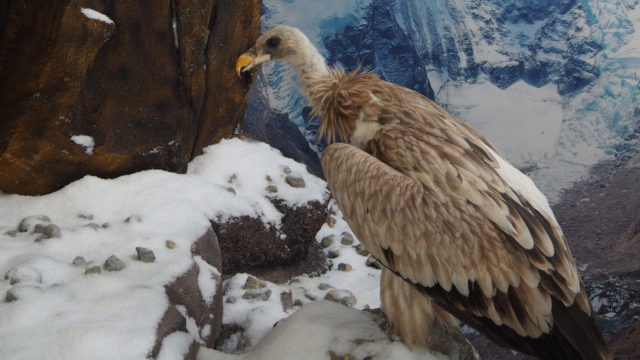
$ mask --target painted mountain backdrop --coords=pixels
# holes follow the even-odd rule
[[[496,144],[509,160],[531,176],[552,201],[558,201],[559,192],[587,174],[590,167],[600,161],[617,157],[630,157],[637,152],[640,132],[640,0],[536,0],[532,1],[510,0],[326,0],[264,0],[262,25],[266,30],[280,23],[300,27],[321,50],[330,63],[351,69],[361,66],[374,72],[385,79],[411,88],[433,99],[459,117],[468,122]],[[292,69],[282,62],[266,65],[254,88],[245,126],[274,142],[288,142],[289,153],[296,152],[299,159],[315,159],[301,135],[295,140],[277,140],[273,130],[265,136],[266,129],[282,126],[284,112],[299,129],[315,151],[322,149],[315,136],[317,120],[307,119],[306,103]]]

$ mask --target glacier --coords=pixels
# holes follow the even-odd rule
[[[640,32],[640,0],[532,0],[470,0],[263,0],[263,30],[282,24],[300,27],[331,64],[351,70],[359,66],[372,71],[384,79],[413,89],[433,99],[453,114],[477,128],[517,167],[529,175],[552,202],[558,200],[562,190],[586,175],[591,166],[603,160],[638,153],[640,132]],[[255,83],[254,97],[261,96],[261,100],[249,100],[269,109],[252,111],[287,115],[315,151],[321,152],[324,146],[316,137],[317,119],[308,119],[308,108],[295,74],[288,64],[273,62],[262,68],[263,81]],[[244,122],[252,122],[250,114]]]

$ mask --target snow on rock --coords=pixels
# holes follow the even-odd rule
[[[100,21],[109,24],[114,24],[113,20],[104,14],[92,9],[86,8],[81,8],[81,13],[88,18],[94,20]]]
[[[90,156],[94,154],[93,153],[95,145],[95,141],[93,137],[86,135],[73,135],[75,136],[71,136],[70,141],[71,140],[80,146],[84,148],[86,154]]]
[[[231,217],[252,216],[277,227],[283,217],[266,198],[266,177],[270,176],[283,190],[279,193],[287,204],[299,204],[309,199],[323,199],[327,193],[323,182],[306,172],[303,166],[283,157],[266,145],[231,138],[211,147],[190,166],[188,175],[152,170],[108,180],[87,176],[52,194],[32,197],[0,193],[0,277],[0,302],[0,359],[143,359],[150,355],[156,341],[156,327],[170,304],[164,287],[194,267],[203,270],[194,285],[206,300],[216,293],[214,269],[202,259],[193,259],[192,246],[209,230],[212,220],[222,221]],[[279,175],[285,166],[305,180],[306,188],[302,189],[285,186],[285,177]],[[33,231],[37,226],[53,224],[59,228],[59,236],[35,241],[42,235]],[[125,266],[117,272],[98,271],[111,255],[121,259]],[[188,325],[192,340],[198,340],[214,330],[196,323]],[[154,252],[155,261],[150,263],[137,260],[136,247],[143,247]],[[167,340],[165,345],[173,348],[185,343],[184,334],[181,339]],[[28,224],[19,229],[19,224],[28,218]],[[76,260],[80,255],[85,259],[84,263]],[[183,311],[186,316],[194,316],[191,312]]]
[[[416,349],[412,351],[401,343],[389,340],[388,336],[379,326],[375,315],[330,302],[322,301],[307,304],[290,317],[273,328],[252,351],[245,354],[233,356],[205,348],[200,348],[197,356],[198,360],[244,359],[248,360],[259,359],[278,359],[287,360],[300,359],[303,353],[306,360],[325,360],[331,358],[338,358],[363,359],[370,356],[381,359],[414,360],[424,360],[447,359],[443,356]]]

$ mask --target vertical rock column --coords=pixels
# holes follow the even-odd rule
[[[143,3],[131,0],[64,0],[44,3],[31,0],[12,0],[0,6],[0,192],[34,195],[51,192],[87,174],[112,177],[152,168],[182,172],[193,155],[199,154],[204,147],[232,134],[242,114],[246,100],[245,84],[234,76],[233,65],[235,58],[249,47],[259,35],[259,0],[179,0]]]

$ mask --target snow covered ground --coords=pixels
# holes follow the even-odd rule
[[[201,268],[209,266],[201,259],[191,257],[191,245],[209,228],[211,219],[221,220],[246,214],[278,227],[282,216],[267,199],[268,176],[280,189],[277,195],[293,207],[314,199],[324,201],[328,195],[325,182],[306,172],[304,166],[284,157],[266,144],[232,139],[210,147],[190,164],[187,175],[151,170],[108,180],[87,176],[52,194],[41,196],[0,195],[0,282],[0,359],[145,359],[155,342],[156,327],[169,303],[163,287],[186,271],[195,261]],[[380,270],[366,265],[367,259],[336,207],[332,205],[332,218],[316,235],[333,263],[332,270],[321,276],[300,276],[285,284],[261,283],[272,295],[266,300],[243,297],[247,274],[238,274],[225,283],[223,323],[236,323],[246,328],[244,338],[229,339],[224,347],[229,351],[235,351],[240,340],[244,341],[244,351],[253,351],[249,358],[265,358],[255,354],[263,352],[300,353],[300,348],[291,339],[290,333],[314,334],[312,340],[317,348],[333,342],[331,337],[341,333],[342,343],[333,346],[336,352],[392,354],[395,359],[413,359],[425,354],[410,351],[400,343],[389,341],[368,316],[342,306],[328,304],[308,307],[309,303],[323,299],[330,293],[347,297],[342,300],[355,308],[379,307],[378,288]],[[197,329],[178,333],[165,337],[158,359],[174,359],[186,354],[192,340],[200,341]],[[198,281],[204,299],[210,301],[215,294],[215,281],[212,276],[199,276]],[[306,181],[306,188],[298,189],[286,185],[282,171],[286,167]],[[299,308],[310,309],[283,328],[276,327],[278,335],[268,335],[274,324],[296,312]],[[151,262],[141,261],[135,253],[138,246],[151,250],[156,258]],[[283,340],[269,340],[266,345],[258,345],[264,337],[286,336],[291,348],[282,348]],[[357,337],[375,340],[349,348],[347,340]],[[291,293],[292,305],[285,309],[281,300],[281,293]],[[222,352],[210,352],[207,359],[228,358]],[[200,274],[214,274],[216,270],[212,268]]]

